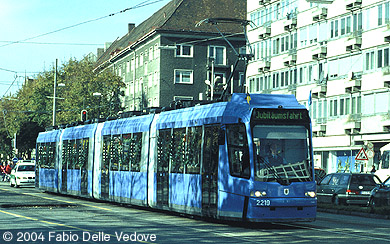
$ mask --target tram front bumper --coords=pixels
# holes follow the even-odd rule
[[[306,197],[302,198],[256,198],[250,197],[248,203],[247,220],[251,221],[264,222],[283,222],[306,221],[314,221],[316,217],[317,205],[317,198]]]

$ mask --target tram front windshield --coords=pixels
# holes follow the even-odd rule
[[[284,185],[289,184],[292,182],[299,182],[312,181],[312,171],[310,165],[310,160],[308,132],[305,126],[295,125],[294,126],[290,125],[286,126],[280,125],[256,125],[253,129],[253,141],[255,149],[255,180],[267,182],[278,182]]]

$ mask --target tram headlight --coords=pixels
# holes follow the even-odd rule
[[[312,197],[312,198],[316,197],[316,192],[312,191],[309,191],[304,194],[308,197]]]
[[[260,192],[262,191],[254,191],[256,192],[251,191],[250,194],[250,196],[260,197],[268,195],[267,194],[265,191]]]

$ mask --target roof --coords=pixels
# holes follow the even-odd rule
[[[40,132],[37,139],[37,143],[44,143],[55,142],[59,140],[61,130],[51,130],[53,131]]]
[[[180,128],[194,126],[199,126],[207,124],[216,124],[220,123],[225,124],[237,123],[241,121],[245,123],[250,121],[253,108],[279,108],[281,105],[283,108],[294,109],[306,109],[303,105],[299,104],[294,95],[278,94],[250,94],[251,99],[249,105],[247,101],[247,94],[241,93],[234,93],[230,102],[222,102],[176,110],[161,113],[158,118],[156,125],[157,129],[174,128]]]
[[[153,119],[154,115],[152,114],[150,115],[141,116],[135,117],[125,118],[116,120],[106,121],[104,124],[102,131],[102,135],[110,135],[127,134],[131,133],[144,132],[149,130],[150,129],[150,125]]]
[[[119,54],[123,50],[130,46],[135,45],[149,35],[158,32],[181,32],[206,33],[217,33],[216,28],[210,24],[206,24],[196,27],[197,23],[207,18],[227,18],[246,19],[246,0],[172,0],[167,4],[143,22],[122,37],[114,41],[108,49],[97,59],[96,67],[103,65],[107,61]],[[233,24],[221,24],[217,26],[223,33],[242,33],[243,30],[241,26]]]
[[[86,138],[92,138],[94,135],[97,127],[97,123],[93,124],[81,125],[80,126],[65,128],[63,132],[62,139],[63,140],[83,139]]]

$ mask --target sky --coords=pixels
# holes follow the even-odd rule
[[[40,72],[52,69],[57,58],[59,66],[72,58],[79,60],[91,52],[96,53],[97,48],[103,48],[105,42],[112,42],[126,34],[128,29],[128,23],[134,23],[138,25],[159,9],[169,2],[169,0],[0,0],[0,98],[7,95],[14,94],[22,85],[26,76],[32,78]],[[128,10],[121,13],[121,11],[129,8],[133,8]]]

